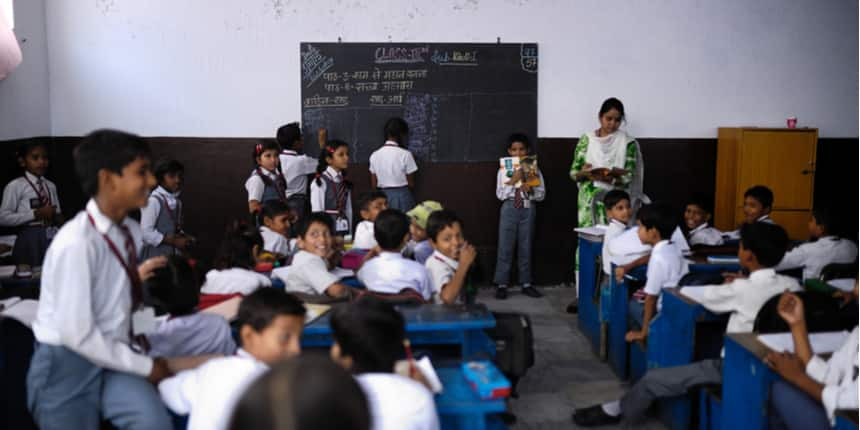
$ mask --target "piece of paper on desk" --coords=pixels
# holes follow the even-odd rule
[[[430,385],[430,389],[432,393],[437,394],[442,392],[444,388],[441,381],[432,364],[429,357],[425,356],[415,362],[415,367],[421,374],[425,381]],[[400,360],[395,363],[395,373],[405,377],[409,377],[409,364],[408,360]]]
[[[814,354],[823,354],[832,353],[838,350],[845,342],[849,334],[848,330],[838,332],[828,332],[810,333],[809,338],[811,349]],[[786,351],[794,354],[794,343],[791,333],[777,333],[773,334],[763,334],[758,336],[758,340],[773,351],[780,352]]]
[[[237,296],[238,297],[233,297],[218,304],[207,308],[201,311],[203,313],[209,313],[222,316],[229,322],[235,320],[238,313],[239,305],[241,302],[242,298]]]
[[[844,292],[850,292],[853,290],[856,280],[852,278],[844,278],[842,279],[832,279],[825,282],[829,285]]]
[[[334,269],[330,270],[330,273],[334,274],[336,276],[340,279],[341,279],[354,276],[355,274],[354,270],[347,269],[340,267],[335,267]]]
[[[324,304],[320,304],[304,303],[304,307],[306,308],[305,320],[304,323],[305,325],[309,324],[330,310],[331,305]]]
[[[16,297],[0,301],[3,306],[3,310],[0,310],[0,315],[12,318],[20,322],[30,328],[32,328],[32,324],[36,317],[38,309],[38,300],[22,299]]]
[[[12,248],[14,248],[14,244],[16,240],[17,236],[13,235],[5,235],[0,237],[0,244],[7,245]],[[11,248],[10,250],[4,253],[0,253],[0,257],[4,257],[11,256],[12,252]]]

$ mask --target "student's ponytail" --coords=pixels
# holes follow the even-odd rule
[[[335,151],[341,147],[348,146],[346,142],[339,140],[329,140],[321,149],[314,179],[316,184],[319,186],[323,183],[321,177],[323,173],[328,167],[328,163],[327,158],[333,157]],[[347,186],[350,190],[352,187],[352,183],[344,180]],[[346,174],[345,170],[340,173],[345,178]]]

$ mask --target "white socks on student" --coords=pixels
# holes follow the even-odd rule
[[[621,408],[619,399],[614,401],[608,402],[601,405],[604,412],[608,415],[614,417],[621,415]]]

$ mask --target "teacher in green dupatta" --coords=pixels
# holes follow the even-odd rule
[[[616,98],[609,98],[602,103],[598,114],[600,129],[583,134],[578,141],[569,174],[578,186],[577,211],[577,227],[588,227],[607,223],[602,198],[607,191],[614,189],[622,189],[631,196],[631,205],[635,210],[640,202],[648,202],[642,191],[643,175],[644,168],[639,143],[620,128],[625,118],[624,105]],[[577,293],[579,289],[579,251],[577,247],[575,258]],[[568,312],[577,312],[577,302],[575,301],[568,306]]]

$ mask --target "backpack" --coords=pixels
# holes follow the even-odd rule
[[[525,375],[529,368],[533,366],[535,362],[532,327],[531,321],[528,315],[520,313],[493,312],[496,323],[496,327],[485,330],[488,336],[496,343],[496,365],[511,382],[511,397],[517,398],[516,384],[518,380]]]

